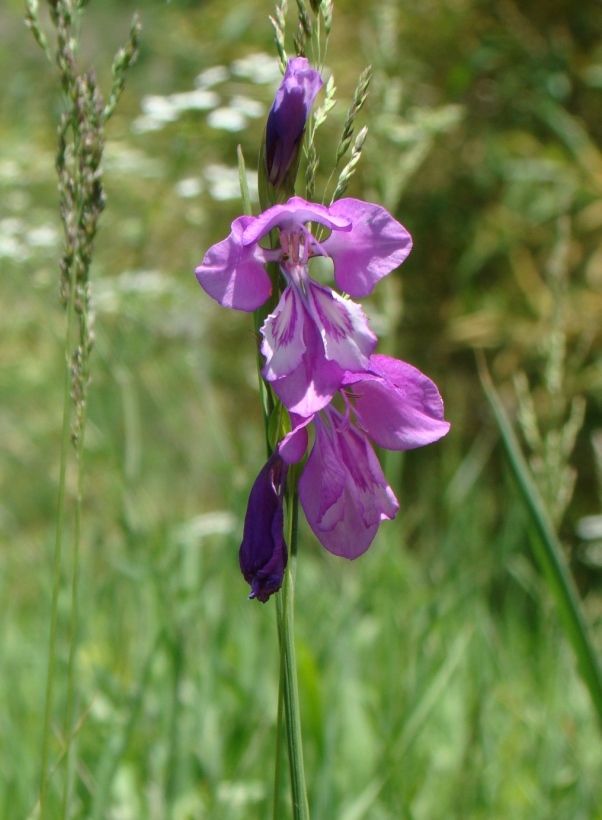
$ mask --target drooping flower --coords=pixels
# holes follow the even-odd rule
[[[314,417],[315,441],[299,482],[299,500],[312,530],[322,545],[333,554],[353,560],[365,552],[372,542],[382,521],[394,518],[399,508],[397,500],[383,473],[381,466],[366,436],[333,408],[329,407],[324,412],[325,419],[318,415]]]
[[[383,520],[393,520],[400,506],[384,475],[370,440],[382,447],[393,450],[409,450],[435,441],[447,434],[450,424],[444,420],[443,402],[435,384],[426,376],[411,365],[384,355],[372,355],[368,371],[361,374],[346,372],[341,393],[343,413],[331,404],[306,419],[292,414],[293,430],[283,440],[276,451],[285,465],[300,462],[309,446],[308,426],[313,423],[315,434],[313,445],[299,481],[299,500],[311,528],[320,543],[333,554],[350,559],[357,558],[369,548]],[[266,519],[258,497],[251,496],[245,526],[256,517],[252,530],[257,533],[276,522],[272,516]],[[267,530],[263,538],[257,535],[258,542],[269,541]]]
[[[364,553],[372,542],[382,521],[394,518],[399,507],[392,489],[388,484],[369,440],[386,449],[395,450],[413,449],[436,441],[447,433],[450,425],[443,418],[443,402],[435,385],[429,378],[407,363],[382,355],[371,356],[369,372],[362,374],[346,373],[342,395],[346,410],[344,416],[331,405],[314,417],[315,441],[299,483],[299,499],[309,524],[320,543],[333,554],[352,559]],[[293,451],[283,447],[283,455],[290,460],[296,455]],[[307,427],[304,419],[299,426]]]
[[[242,543],[239,552],[239,562],[244,579],[251,585],[251,593],[249,597],[264,602],[281,587],[287,560],[287,549],[283,532],[283,498],[286,478],[287,466],[278,452],[274,452],[260,472],[251,490],[244,526]]]
[[[302,416],[309,416],[325,407],[342,384],[346,370],[355,373],[366,371],[377,341],[360,306],[310,278],[308,264],[313,257],[329,257],[333,262],[335,284],[350,297],[360,298],[371,293],[376,283],[402,263],[411,250],[411,236],[383,207],[350,198],[341,199],[327,207],[294,197],[285,204],[273,206],[257,217],[243,216],[234,221],[228,238],[210,248],[196,272],[197,279],[206,292],[224,306],[247,311],[257,310],[271,294],[271,282],[265,268],[266,262],[277,262],[286,285],[276,309],[267,318],[261,330],[263,341],[261,349],[266,359],[263,374],[288,410]],[[279,233],[279,246],[271,250],[258,244],[275,228]],[[318,241],[308,227],[312,222],[331,232],[325,239]]]
[[[282,184],[299,154],[301,140],[311,107],[319,90],[324,85],[319,72],[311,68],[307,59],[303,57],[298,57],[288,61],[283,79],[277,91],[267,119],[265,138],[265,158],[266,174],[270,184],[276,188]]]

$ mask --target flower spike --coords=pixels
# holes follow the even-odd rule
[[[289,411],[308,416],[323,409],[342,385],[344,372],[366,373],[377,341],[360,306],[311,279],[309,265],[312,257],[332,258],[335,281],[342,290],[355,298],[368,295],[380,279],[395,269],[409,254],[412,244],[409,232],[382,207],[351,198],[341,199],[328,207],[293,197],[284,204],[272,206],[257,217],[244,216],[234,220],[229,237],[210,248],[195,274],[203,289],[224,306],[247,311],[256,310],[270,297],[272,285],[264,266],[271,262],[277,263],[286,284],[278,305],[266,318],[261,330],[263,337],[261,350],[265,358],[263,376]],[[279,243],[275,248],[265,248],[259,243],[273,231],[278,231]],[[331,233],[320,242],[308,228],[315,223]]]

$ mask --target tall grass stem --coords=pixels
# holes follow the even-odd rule
[[[86,415],[86,402],[83,402],[81,414],[81,425],[77,442],[76,456],[77,460],[77,487],[75,503],[72,557],[71,601],[70,616],[67,697],[65,720],[65,728],[66,756],[64,774],[63,797],[63,817],[68,819],[73,769],[72,740],[75,736],[72,730],[76,696],[76,663],[78,642],[79,620],[79,592],[82,510],[84,471],[83,460],[84,456],[83,449]]]
[[[76,291],[73,270],[69,273],[71,278],[67,308],[67,316],[65,340],[65,363],[61,444],[54,555],[53,581],[48,656],[45,697],[40,788],[40,820],[47,818],[47,803],[48,771],[51,735],[51,723],[55,673],[56,645],[58,617],[58,599],[61,581],[62,540],[64,529],[66,474],[68,455],[70,444],[71,414],[71,365],[73,329],[75,310],[75,295]]]

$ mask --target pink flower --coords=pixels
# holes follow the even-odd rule
[[[450,424],[443,419],[443,402],[435,385],[429,378],[407,363],[382,355],[373,355],[367,373],[345,373],[342,394],[345,410],[344,415],[331,405],[309,419],[293,418],[294,430],[281,442],[280,451],[285,461],[296,462],[303,442],[307,445],[307,424],[313,420],[315,429],[315,441],[299,482],[299,499],[311,529],[324,547],[334,554],[352,559],[367,551],[382,521],[394,518],[398,508],[397,500],[386,480],[369,440],[387,449],[396,450],[413,449],[438,440],[448,432]]]
[[[370,441],[390,450],[408,450],[436,441],[447,433],[450,425],[444,419],[443,402],[435,385],[429,378],[407,363],[382,355],[374,355],[370,359],[367,373],[345,373],[341,393],[344,412],[339,411],[331,404],[306,419],[292,415],[293,429],[283,440],[260,474],[250,498],[245,521],[245,551],[261,553],[262,557],[254,560],[253,566],[269,564],[275,545],[283,544],[283,538],[276,537],[274,528],[281,525],[281,509],[274,501],[283,491],[269,490],[267,505],[264,494],[255,491],[260,482],[266,487],[276,455],[283,466],[301,461],[309,445],[308,426],[313,422],[315,433],[313,445],[299,481],[299,500],[311,529],[322,546],[335,555],[354,560],[369,548],[383,520],[393,520],[400,506],[383,473]],[[279,509],[278,518],[272,512]],[[280,555],[280,547],[274,550]]]
[[[266,359],[263,374],[287,409],[299,415],[309,416],[326,406],[342,384],[345,371],[358,373],[366,370],[377,341],[360,306],[310,278],[308,263],[314,257],[332,258],[335,282],[342,291],[355,298],[368,295],[379,280],[397,267],[408,255],[412,245],[410,235],[384,208],[350,198],[342,199],[327,207],[294,197],[285,204],[273,206],[257,217],[243,216],[234,221],[228,238],[210,248],[196,272],[197,279],[206,292],[225,307],[254,311],[270,297],[272,285],[264,266],[270,261],[278,263],[285,285],[280,301],[261,329],[263,340],[261,350]],[[279,230],[279,247],[267,250],[258,243],[273,230]],[[307,227],[312,222],[331,232],[319,242]]]

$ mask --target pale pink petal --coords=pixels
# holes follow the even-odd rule
[[[330,236],[322,242],[322,248],[333,259],[335,281],[340,289],[354,298],[364,297],[370,293],[378,281],[397,267],[407,258],[412,246],[412,240],[408,231],[381,206],[346,197],[333,203],[328,210],[331,217],[348,218],[352,224],[351,231],[344,233],[333,230]]]
[[[336,362],[343,370],[358,371],[369,368],[369,358],[377,343],[377,338],[371,331],[361,307],[350,300],[344,299],[330,288],[324,287],[310,281],[307,286],[307,293],[310,310],[322,337],[326,358]]]
[[[267,317],[261,329],[264,339],[260,350],[267,360],[262,372],[264,377],[268,380],[278,379],[291,373],[299,367],[305,351],[304,332],[304,325],[309,319],[301,299],[294,287],[288,286],[284,291],[274,312]]]
[[[266,259],[264,251],[259,245],[245,246],[242,242],[242,233],[254,218],[245,216],[237,219],[232,223],[230,235],[224,240],[212,246],[206,253],[202,263],[195,271],[196,277],[203,289],[213,298],[225,307],[251,312],[265,303],[271,293],[272,287],[270,279],[264,268]]]
[[[328,405],[340,386],[343,372],[335,362],[330,362],[323,357],[317,360],[306,354],[303,358],[301,364],[292,374],[271,382],[271,385],[279,399],[288,410],[303,417],[308,417],[318,412]]]
[[[293,428],[278,445],[278,451],[287,464],[297,463],[302,459],[306,452],[309,440],[307,429],[307,425],[312,422],[313,416],[306,418],[296,417],[294,413],[290,415]]]

